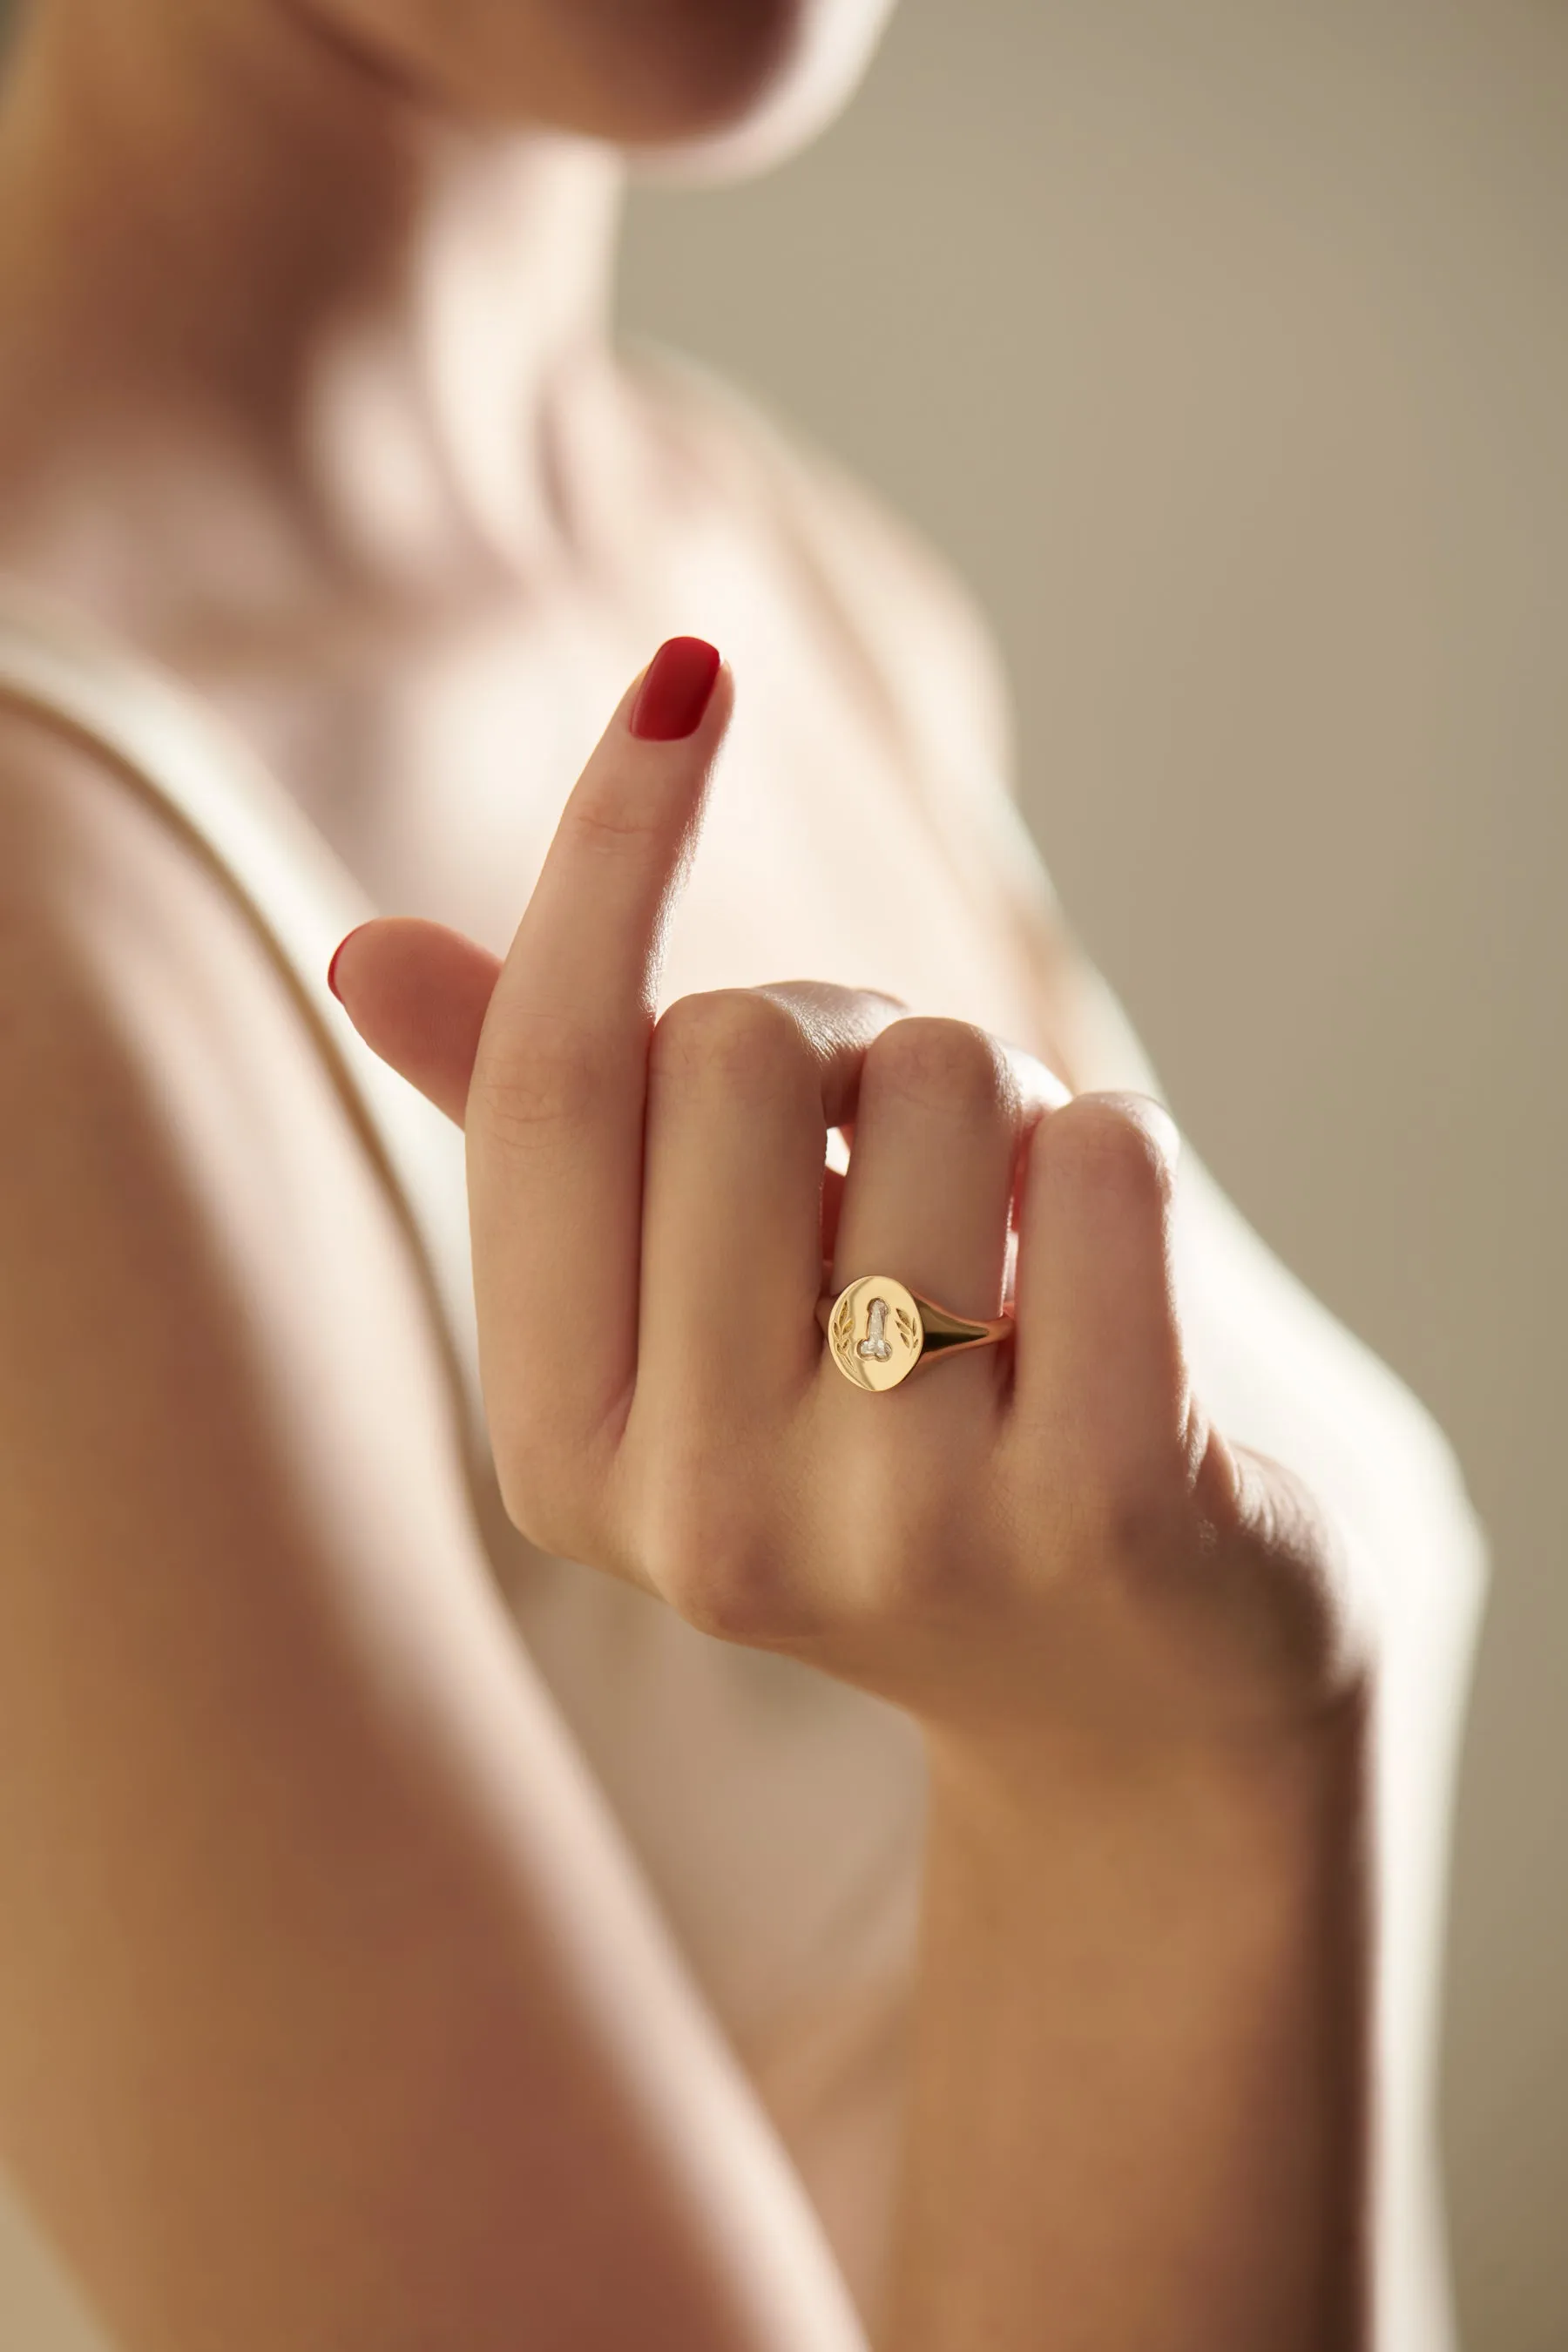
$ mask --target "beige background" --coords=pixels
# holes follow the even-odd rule
[[[854,111],[805,159],[752,188],[700,196],[645,194],[633,207],[626,318],[713,358],[805,422],[923,523],[965,571],[994,614],[1016,685],[1025,801],[1071,915],[1132,1013],[1200,1151],[1264,1235],[1433,1405],[1455,1438],[1496,1544],[1496,1576],[1462,1788],[1451,1955],[1444,2124],[1468,2352],[1562,2352],[1568,2344],[1568,1590],[1559,1500],[1568,1277],[1562,1219],[1568,814],[1568,5],[1534,0],[909,0]],[[18,2352],[36,2330],[11,2306]]]
[[[1463,2316],[1469,2352],[1561,2352],[1568,2344],[1568,1583],[1558,1484],[1568,1391],[1568,1255],[1563,1239],[1568,746],[1568,8],[1556,0],[908,0],[855,110],[801,162],[740,192],[638,198],[626,276],[628,319],[718,360],[844,452],[950,551],[993,613],[1017,689],[1025,802],[1071,915],[1132,1013],[1194,1143],[1263,1234],[1436,1411],[1456,1441],[1496,1546],[1495,1580],[1463,1780],[1450,1964],[1445,2119]]]

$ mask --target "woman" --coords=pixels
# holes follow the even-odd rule
[[[749,168],[788,151],[843,100],[878,28],[868,0],[33,0],[0,116],[0,868],[6,892],[0,1333],[0,2132],[17,2189],[121,2347],[725,2346],[1349,2345],[1371,2339],[1366,2242],[1375,2235],[1378,2341],[1440,2347],[1447,2324],[1426,2107],[1446,1787],[1480,1554],[1450,1454],[1419,1407],[1284,1276],[1173,1140],[1136,1040],[1067,936],[999,777],[1002,704],[984,631],[936,564],[855,488],[689,368],[612,345],[606,299],[626,153]],[[1005,1329],[880,1396],[839,1377],[894,1342],[841,1292],[868,1273]],[[1363,1885],[1363,1811],[1381,1829],[1375,1905]]]

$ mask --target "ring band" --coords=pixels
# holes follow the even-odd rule
[[[835,1363],[853,1386],[880,1392],[898,1385],[925,1361],[1005,1340],[1016,1332],[1012,1315],[985,1319],[960,1317],[889,1276],[868,1276],[854,1279],[837,1295],[824,1293],[816,1310]]]

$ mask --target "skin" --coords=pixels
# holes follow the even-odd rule
[[[1068,1092],[1045,1066],[965,1024],[916,1017],[879,996],[810,984],[685,996],[655,1019],[662,946],[730,711],[727,679],[689,742],[646,745],[628,730],[629,693],[574,791],[504,962],[427,924],[373,922],[349,936],[333,977],[363,1035],[465,1128],[486,1406],[508,1513],[541,1544],[630,1579],[718,1637],[784,1651],[904,1708],[928,1738],[933,1793],[915,2093],[884,2342],[905,2352],[966,2344],[1352,2347],[1366,2339],[1363,1806],[1371,1674],[1361,1610],[1313,1501],[1281,1466],[1228,1444],[1193,1395],[1167,1276],[1175,1130],[1147,1097]],[[816,1297],[886,1262],[962,1314],[990,1316],[1009,1297],[1015,1337],[870,1401],[843,1381],[816,1338]],[[843,1185],[824,1186],[824,1148],[835,1125],[853,1139]]]
[[[616,360],[603,327],[620,164],[583,132],[725,170],[765,163],[843,97],[880,13],[873,7],[417,5],[416,0],[41,0],[0,119],[0,559],[86,604],[238,720],[378,901],[427,912],[355,933],[338,979],[369,1042],[466,1129],[486,1389],[503,1516],[526,1538],[631,1580],[717,1636],[785,1651],[904,1708],[927,1741],[933,1781],[916,2073],[888,2300],[873,2326],[887,2347],[1357,2345],[1364,2336],[1364,1779],[1374,1675],[1362,1606],[1310,1503],[1286,1473],[1229,1447],[1190,1392],[1167,1278],[1170,1130],[1157,1105],[1090,1087],[1064,945],[1043,938],[1026,973],[958,911],[953,977],[887,944],[868,970],[819,844],[877,840],[945,912],[948,872],[908,814],[911,739],[1002,740],[988,657],[963,600],[843,485],[807,471],[788,496],[842,602],[829,610],[770,524],[774,457],[696,396]],[[836,2352],[864,2338],[798,2184],[688,1983],[497,1601],[458,1491],[437,1360],[401,1236],[258,944],[207,878],[90,758],[12,717],[0,721],[0,876],[6,878],[0,1362],[0,2124],[8,2161],[129,2351],[606,2343]],[[994,1311],[1005,1280],[1012,1202],[1017,1339],[868,1401],[820,1362],[816,1288],[873,1251],[953,1306]],[[689,742],[637,742],[626,692],[563,812],[563,781],[658,635],[733,602],[732,668]],[[800,815],[745,981],[816,969],[820,981],[738,986],[727,907],[745,871],[695,845],[726,730],[725,790]],[[771,1353],[723,1361],[739,1267],[770,1296]],[[813,1500],[846,1486],[879,1498],[869,1555]],[[925,699],[889,700],[879,625]],[[830,1123],[855,1140],[844,1185],[822,1173]],[[559,1346],[589,1297],[594,1349]]]

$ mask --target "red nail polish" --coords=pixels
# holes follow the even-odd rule
[[[339,1002],[342,1002],[334,976],[338,961],[348,940],[361,926],[356,926],[339,943],[331,959],[326,975],[328,986]]]
[[[649,666],[629,717],[630,732],[643,740],[673,740],[689,736],[699,727],[710,701],[721,660],[717,648],[699,637],[673,637],[661,645]]]

